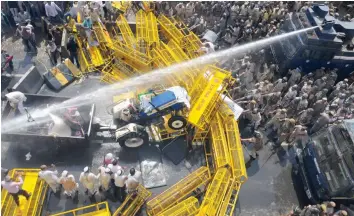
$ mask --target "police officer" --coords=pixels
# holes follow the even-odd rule
[[[330,114],[325,113],[321,113],[319,118],[317,119],[315,123],[310,130],[310,134],[316,133],[317,132],[325,126],[330,123],[331,119],[330,115],[331,117],[332,116],[331,114],[329,115]]]

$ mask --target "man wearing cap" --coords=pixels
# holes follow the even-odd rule
[[[241,139],[241,141],[245,141],[249,142],[253,144],[252,149],[250,156],[250,160],[255,160],[258,156],[258,151],[262,149],[264,144],[263,138],[262,134],[258,131],[254,131],[254,133],[253,137],[249,138]]]
[[[53,167],[54,171],[47,169],[49,168],[45,165],[43,165],[40,167],[41,171],[39,173],[39,178],[43,179],[50,187],[54,193],[56,193],[58,189],[59,183],[58,185],[59,181],[57,174],[58,176],[58,171],[57,171],[55,166],[53,163],[51,166],[52,169]]]
[[[301,100],[300,100],[298,105],[296,109],[297,110],[297,114],[298,113],[308,108],[308,102],[307,97],[308,99],[308,94],[305,93],[301,96]]]
[[[17,206],[19,206],[19,195],[25,196],[28,201],[32,193],[29,193],[21,188],[23,184],[23,180],[21,174],[16,172],[15,175],[15,179],[16,177],[19,181],[17,182],[11,179],[11,177],[7,175],[4,180],[4,181],[1,182],[1,187],[8,191],[9,194],[11,194]]]
[[[282,124],[281,127],[278,128],[277,135],[278,139],[277,142],[278,146],[280,146],[282,142],[286,141],[288,137],[289,137],[292,132],[295,125],[295,119],[291,118],[292,119],[286,118],[282,121],[281,120]]]
[[[113,174],[119,172],[117,171],[122,170],[122,167],[118,165],[118,158],[114,158],[116,159],[113,159],[112,163],[107,166]]]
[[[113,173],[114,184],[115,186],[114,194],[117,199],[121,202],[124,202],[126,194],[125,189],[126,191],[126,187],[125,185],[128,178],[126,175],[122,175],[124,174],[124,171],[120,169],[115,173]]]
[[[83,171],[80,175],[79,181],[83,184],[83,186],[85,189],[86,190],[85,193],[87,193],[91,196],[92,196],[97,192],[95,188],[95,184],[98,179],[98,176],[97,176],[91,172],[90,171],[89,167],[86,166]]]
[[[105,168],[101,166],[100,168],[99,166],[99,171],[98,178],[100,187],[103,192],[104,190],[104,192],[109,190],[109,187],[111,179],[111,174],[110,176],[111,170],[109,168]]]
[[[284,96],[281,102],[284,107],[287,107],[292,100],[296,97],[297,93],[297,85],[293,85],[295,86],[292,86]]]
[[[139,171],[137,171],[133,168],[130,169],[130,174],[129,174],[127,179],[126,181],[126,185],[127,191],[128,193],[132,193],[137,192],[137,187],[138,187],[140,183],[139,181],[141,176],[141,172]]]
[[[64,194],[70,197],[73,197],[77,191],[79,186],[78,183],[76,183],[74,176],[70,174],[69,176],[67,170],[64,170],[61,175],[60,180],[59,178],[59,183],[63,186],[64,190]]]
[[[287,85],[287,78],[285,77],[281,78],[283,79],[279,79],[274,83],[274,87],[272,91],[273,92],[282,92]]]
[[[330,123],[331,117],[329,116],[333,114],[329,113],[329,114],[326,113],[321,113],[320,116],[310,130],[310,134],[311,134],[315,133],[321,129],[326,125]]]
[[[111,153],[107,153],[104,158],[104,165],[106,166],[110,164],[111,164],[114,159],[113,154]]]

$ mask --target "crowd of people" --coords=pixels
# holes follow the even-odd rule
[[[105,193],[112,189],[113,193],[115,199],[123,203],[127,194],[134,194],[136,193],[141,180],[141,172],[132,168],[129,171],[128,175],[125,174],[125,168],[118,165],[118,158],[115,158],[112,153],[106,153],[104,160],[104,164],[98,168],[98,173],[96,174],[92,172],[90,168],[87,165],[81,172],[78,183],[75,179],[74,175],[67,170],[63,170],[60,176],[54,164],[49,167],[45,165],[40,166],[39,178],[44,180],[49,186],[54,194],[59,195],[62,187],[64,193],[67,197],[76,198],[79,192],[79,183],[81,184],[84,189],[84,193],[91,198],[99,191]],[[20,195],[25,196],[28,201],[31,194],[21,188],[23,182],[21,172],[15,173],[13,178],[7,175],[9,171],[10,170],[1,168],[6,176],[1,183],[2,187],[12,195],[17,205],[20,205],[19,200]]]
[[[277,65],[273,64],[269,65],[258,58],[254,58],[247,55],[239,61],[235,60],[231,65],[231,70],[234,76],[238,81],[236,85],[230,91],[231,95],[235,102],[244,108],[244,112],[242,113],[241,120],[255,131],[254,137],[260,136],[259,129],[262,129],[266,133],[276,133],[275,145],[278,146],[285,141],[292,145],[299,142],[304,145],[308,140],[308,136],[317,132],[324,127],[330,124],[335,124],[344,119],[350,119],[354,117],[354,83],[349,83],[348,78],[336,83],[337,77],[337,70],[321,68],[311,73],[303,74],[299,68],[289,70],[286,76],[277,79],[276,77],[280,75],[277,71]],[[247,139],[244,141],[251,141]]]
[[[254,53],[247,53],[243,58],[233,59],[222,64],[223,69],[231,71],[236,83],[229,90],[232,99],[245,109],[240,118],[240,124],[244,128],[250,128],[249,133],[242,138],[243,143],[253,143],[253,147],[250,157],[252,161],[258,157],[258,151],[264,146],[265,136],[273,134],[274,149],[281,147],[284,142],[290,147],[295,144],[306,145],[310,136],[330,124],[335,124],[344,119],[354,118],[354,84],[347,79],[337,82],[337,69],[321,68],[305,75],[300,68],[289,70],[287,74],[280,72],[276,64],[268,61],[266,51],[262,50]],[[203,43],[202,52],[207,53],[233,46],[272,36],[276,34],[289,13],[304,11],[311,6],[312,2],[178,2],[163,2],[154,2],[154,9],[155,13],[177,18],[185,23],[188,28],[201,37],[208,30],[212,30],[217,36],[216,41]],[[117,15],[110,2],[93,1],[89,3],[85,2],[24,2],[20,4],[9,2],[2,8],[2,24],[11,26],[13,22],[17,26],[16,35],[21,36],[26,50],[36,51],[36,40],[33,20],[41,16],[45,16],[53,23],[67,23],[70,18],[77,20],[79,13],[83,20],[82,24],[88,43],[92,46],[98,45],[91,33],[93,23],[97,22],[104,23],[115,19]],[[98,190],[107,191],[114,188],[116,198],[123,203],[126,193],[134,193],[139,184],[141,173],[133,168],[129,170],[129,175],[124,175],[124,169],[118,165],[118,160],[113,158],[112,154],[106,154],[105,164],[98,169],[98,173],[94,174],[88,166],[84,168],[79,180],[88,195],[93,196]],[[59,178],[55,165],[49,167],[42,165],[39,176],[47,182],[54,193],[58,192],[61,185],[66,195],[73,198],[78,192],[79,184],[71,173],[64,170]],[[336,212],[331,210],[336,206],[332,201],[321,205],[307,206],[302,210],[300,215],[321,215],[327,215],[346,216],[346,211]],[[53,24],[49,26],[49,39],[47,49],[53,64],[57,64],[57,55],[61,53],[57,27]],[[27,198],[31,195],[20,189],[21,182],[16,184],[8,175],[2,185],[11,193],[18,205],[18,195],[23,195]],[[80,68],[77,55],[78,47],[72,35],[67,45],[71,61]],[[350,14],[340,17],[338,8],[330,2],[329,6],[331,15],[342,20],[353,21]],[[140,3],[134,2],[134,9],[144,8]],[[14,92],[2,100],[14,97]],[[22,105],[22,101],[17,99],[17,104]]]

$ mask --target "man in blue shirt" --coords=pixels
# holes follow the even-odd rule
[[[90,16],[91,15],[87,15],[84,20],[82,24],[82,25],[85,30],[86,35],[88,40],[89,45],[92,46],[98,46],[98,42],[93,39],[91,35],[92,29],[92,20]]]

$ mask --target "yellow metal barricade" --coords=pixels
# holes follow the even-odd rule
[[[89,47],[88,49],[90,56],[92,65],[89,65],[89,67],[98,67],[104,64],[104,60],[101,54],[99,49],[97,48],[99,47]]]
[[[76,215],[85,216],[111,216],[111,214],[108,206],[108,202],[103,202],[99,203],[82,207],[67,211],[54,214],[50,215],[53,216],[78,216]]]
[[[21,215],[32,216],[36,216],[41,214],[43,204],[45,200],[46,192],[48,188],[47,184],[38,177],[38,172],[39,174],[40,169],[22,169],[18,168],[10,171],[9,176],[13,179],[15,172],[19,172],[23,173],[22,178],[24,182],[21,188],[27,191],[27,192],[32,194],[28,201],[22,196],[19,196],[19,200],[20,206],[17,207],[12,197],[6,190],[2,190],[1,195],[1,215],[12,216],[18,215],[19,212]]]
[[[158,215],[159,216],[195,216],[199,209],[199,205],[198,200],[194,197],[190,197],[185,200],[179,203]]]
[[[121,81],[128,78],[130,76],[128,76],[119,69],[113,62],[113,60],[107,64],[102,70],[103,76],[101,77],[101,81],[104,82],[111,84],[114,83]]]
[[[150,216],[157,215],[162,212],[171,207],[182,200],[188,195],[200,186],[205,184],[209,181],[210,177],[209,171],[207,167],[201,167],[195,171],[191,173],[187,176],[174,185],[172,186],[162,193],[155,197],[151,200],[147,202],[147,211]]]
[[[194,32],[189,32],[189,34],[183,37],[182,42],[181,48],[187,53],[190,58],[196,58],[200,56],[201,54],[201,53],[197,51],[201,48],[202,44],[202,43],[198,37],[198,36],[193,33]]]
[[[230,160],[229,149],[226,137],[225,132],[223,121],[219,114],[217,113],[215,118],[212,121],[210,125],[211,128],[210,131],[212,143],[212,150],[216,164],[216,169],[226,165],[226,164],[230,164]]]
[[[152,59],[144,54],[136,50],[135,50],[124,44],[115,42],[117,43],[112,44],[110,43],[106,45],[114,52],[115,57],[124,59],[124,62],[130,65],[135,68],[144,72],[149,71],[151,68],[152,63]]]
[[[225,196],[222,202],[219,210],[217,215],[229,216],[233,216],[235,214],[233,214],[237,200],[241,185],[241,183],[234,179],[230,179],[228,184],[227,187],[227,191]]]
[[[143,4],[144,9],[146,12],[150,12],[153,11],[155,6],[154,7],[154,2],[152,1],[142,1],[142,6]]]
[[[136,40],[132,31],[126,19],[123,15],[120,15],[116,22],[117,25],[121,33],[124,43],[133,48],[135,48],[136,44]]]
[[[102,23],[98,22],[93,27],[93,31],[97,39],[97,40],[100,44],[103,43],[112,43],[112,41],[108,32],[105,27],[104,27]]]
[[[217,212],[220,205],[225,195],[227,190],[227,186],[231,178],[231,174],[228,169],[229,168],[219,168],[216,173],[207,189],[206,195],[205,195],[199,211],[198,216],[206,216],[204,215],[212,216],[217,215]]]
[[[193,86],[192,90],[189,92],[192,99],[191,104],[192,107],[188,117],[188,122],[200,129],[205,130],[211,119],[215,113],[214,109],[220,96],[224,89],[226,89],[230,82],[231,75],[230,72],[221,69],[213,66],[208,66],[204,69],[205,73],[200,75],[196,82],[196,86]],[[202,88],[204,90],[199,94],[198,94]],[[206,80],[207,80],[207,84],[203,85]],[[206,79],[205,77],[211,77]]]
[[[158,18],[158,22],[160,26],[161,30],[161,33],[169,40],[175,40],[177,44],[181,44],[182,43],[183,35],[177,27],[165,16],[161,14]]]
[[[147,23],[147,18],[146,14],[143,10],[139,10],[136,14],[136,31],[137,47],[137,51],[138,49],[141,53],[148,54],[149,49],[148,44],[148,40],[149,40],[148,36]]]
[[[184,52],[181,48],[174,40],[170,40],[167,45],[168,45],[169,49],[170,47],[171,52],[175,59],[177,59],[178,62],[188,61],[189,59],[188,55],[185,53]]]
[[[147,26],[147,41],[149,46],[149,50],[150,50],[155,47],[158,46],[160,41],[158,32],[157,21],[156,17],[153,12],[149,12],[146,16]]]
[[[171,22],[175,25],[177,29],[179,29],[181,33],[185,36],[189,34],[189,32],[191,32],[187,26],[182,22],[184,21],[181,21],[181,19],[177,17],[170,17]]]
[[[78,57],[80,65],[80,70],[84,73],[88,71],[92,70],[92,68],[89,68],[90,63],[88,61],[89,55],[88,57],[87,51],[83,49],[81,41],[82,40],[78,38],[80,37],[75,37],[75,39],[78,45],[79,50],[78,51]]]
[[[138,190],[137,194],[136,195],[130,194],[127,196],[125,200],[122,204],[113,214],[113,216],[134,216],[139,210],[149,197],[151,196],[151,192],[146,189],[141,185],[139,185],[137,190]]]
[[[240,138],[240,134],[238,129],[238,125],[236,121],[233,116],[229,116],[228,118],[224,119],[225,131],[226,131],[227,139],[228,146],[230,150],[229,152],[230,156],[230,164],[232,168],[233,179],[234,178],[241,183],[247,180],[247,175],[244,158],[243,150]]]
[[[155,49],[154,47],[150,53],[154,56],[153,64],[155,68],[163,68],[170,65],[170,64],[163,56],[157,47]],[[169,75],[163,77],[162,82],[166,83],[167,86],[173,86],[180,85],[179,80],[177,80],[175,76],[173,74],[169,74]]]
[[[113,66],[118,70],[126,76],[124,77],[133,77],[139,75],[141,72],[135,68],[125,63],[123,60],[119,59],[115,59]]]
[[[124,13],[128,10],[127,9],[131,6],[131,1],[112,1],[111,3],[113,8],[115,8],[120,11]]]

